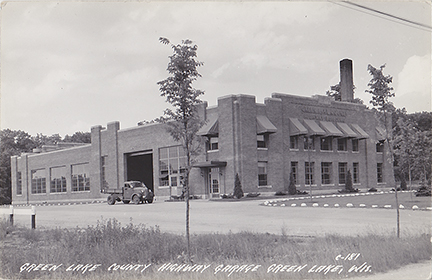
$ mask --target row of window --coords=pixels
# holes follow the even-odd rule
[[[333,162],[321,162],[321,184],[325,185],[334,183],[333,172]],[[314,176],[315,172],[315,162],[305,162],[305,185],[315,184],[315,178]],[[344,162],[338,162],[338,184],[345,184],[348,171],[348,163]],[[359,176],[359,163],[355,162],[352,166],[352,175],[353,183],[360,183]],[[293,175],[295,183],[297,183],[298,173],[298,162],[291,162],[291,171]]]
[[[299,149],[299,142],[303,141],[303,150],[315,150],[315,137],[311,136],[290,136],[290,149]],[[330,137],[320,137],[320,149],[323,151],[333,151],[333,137],[329,136]],[[337,151],[348,151],[348,138],[337,138]],[[207,143],[207,151],[211,151],[218,150],[218,137],[210,137]],[[268,135],[257,135],[257,148],[267,148],[268,140]],[[359,152],[359,139],[351,139],[352,152]],[[377,150],[378,152],[378,145]]]
[[[321,162],[321,184],[333,184],[334,182],[332,177],[333,173],[333,162]],[[315,162],[305,162],[305,185],[315,184],[315,180],[314,176],[315,172]],[[344,162],[338,162],[338,184],[345,184],[348,171],[348,163]],[[355,161],[352,165],[352,179],[354,184],[360,183],[360,176],[359,163]],[[377,183],[384,183],[383,176],[383,163],[377,163]],[[298,162],[291,162],[291,171],[293,175],[295,184],[297,184],[298,172]]]
[[[303,150],[310,150],[315,151],[315,141],[316,137],[312,136],[290,136],[290,149],[295,149],[295,150],[299,149],[299,142],[303,142]],[[320,143],[320,150],[325,151],[333,151],[333,137],[329,136],[327,137],[319,137]],[[348,151],[348,138],[337,138],[337,151]],[[359,139],[351,139],[351,146],[353,152],[359,152]]]
[[[72,165],[71,166],[71,180],[72,186],[71,188],[72,192],[85,191],[90,191],[89,163]],[[58,167],[53,167],[49,168],[50,173],[49,176],[49,189],[50,193],[62,193],[67,192],[66,166],[62,166]],[[31,193],[36,194],[47,193],[47,186],[46,169],[37,169],[35,170],[31,170]],[[22,195],[22,173],[17,171],[17,195]]]

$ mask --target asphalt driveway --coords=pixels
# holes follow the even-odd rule
[[[312,208],[270,207],[262,206],[263,200],[259,200],[224,202],[200,200],[192,200],[190,210],[191,233],[229,232],[250,231],[305,236],[333,233],[344,235],[362,235],[372,232],[382,234],[394,235],[396,222],[396,213],[395,209],[323,208]],[[126,205],[119,203],[110,206],[105,203],[74,205],[40,206],[36,207],[36,227],[41,228],[51,228],[62,227],[69,228],[93,226],[99,221],[114,218],[124,225],[131,222],[148,226],[159,226],[162,231],[184,234],[185,228],[185,202],[168,202],[156,201],[152,204]],[[432,221],[432,211],[415,211],[406,209],[401,211],[401,231],[402,235],[420,231],[430,233]],[[17,216],[13,219],[19,224],[30,226],[30,216]]]

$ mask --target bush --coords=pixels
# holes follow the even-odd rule
[[[290,174],[288,190],[288,194],[293,195],[295,195],[297,192],[295,182],[294,176],[292,171]]]
[[[405,179],[403,176],[401,177],[400,188],[402,190],[407,190],[407,184]]]
[[[234,194],[233,194],[235,198],[239,199],[243,197],[244,195],[241,184],[240,179],[238,174],[237,172],[235,179]]]
[[[353,188],[352,176],[350,170],[348,170],[346,177],[345,186],[344,190],[338,192],[343,193],[359,192],[359,190]]]

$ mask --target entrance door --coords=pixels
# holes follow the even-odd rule
[[[140,181],[144,183],[148,188],[154,191],[153,178],[153,165],[152,152],[150,149],[149,151],[145,151],[128,154],[126,154],[126,172],[127,170],[126,179],[128,181]]]
[[[219,197],[220,191],[220,179],[219,168],[210,168],[209,171],[209,182],[208,180],[209,191],[210,197],[213,198]]]

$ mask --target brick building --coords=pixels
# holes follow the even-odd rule
[[[341,61],[341,102],[326,96],[303,97],[279,93],[274,93],[261,104],[256,103],[254,95],[231,95],[220,97],[216,106],[208,107],[206,101],[198,107],[200,115],[206,122],[198,133],[202,140],[202,151],[196,159],[191,174],[190,184],[192,194],[208,198],[233,192],[235,175],[239,174],[244,192],[274,192],[282,190],[289,184],[290,173],[292,172],[298,189],[340,189],[344,187],[346,174],[350,169],[355,188],[364,189],[394,185],[393,171],[384,139],[384,125],[378,121],[374,112],[362,105],[350,102],[354,99],[353,92],[352,62],[347,59]],[[175,142],[166,130],[165,124],[149,124],[120,130],[120,122],[110,122],[107,127],[97,126],[91,127],[91,144],[69,147],[55,147],[11,158],[13,204],[34,203],[46,201],[69,201],[104,198],[101,189],[121,186],[123,181],[140,180],[153,190],[158,198],[181,194],[181,177],[186,160],[181,146]]]

